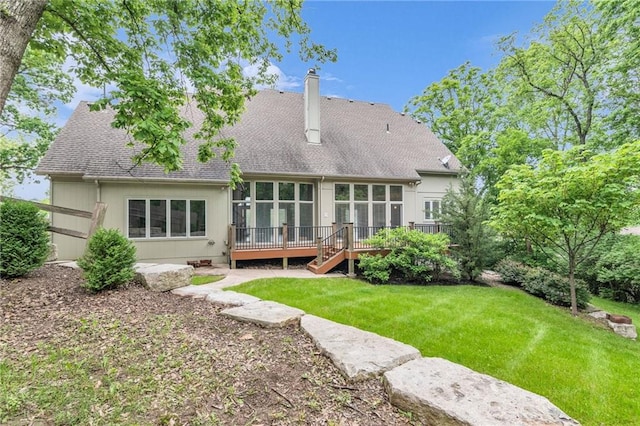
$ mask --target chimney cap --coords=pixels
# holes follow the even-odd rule
[[[316,73],[316,69],[314,68],[309,68],[308,73],[308,74],[315,75]]]

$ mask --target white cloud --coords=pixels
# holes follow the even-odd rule
[[[277,65],[269,64],[267,68],[267,75],[275,77],[276,81],[272,86],[262,85],[257,86],[258,89],[266,88],[270,87],[279,90],[292,90],[301,87],[301,78],[286,75]],[[256,77],[260,68],[259,64],[249,64],[243,68],[243,73],[245,77]]]
[[[343,83],[343,80],[335,76],[330,73],[325,73],[320,76],[321,79],[327,81],[334,81],[339,83]]]

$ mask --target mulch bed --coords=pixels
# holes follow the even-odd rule
[[[82,278],[80,271],[53,265],[46,265],[23,278],[0,281],[0,366],[18,371],[29,358],[43,361],[58,349],[73,348],[93,370],[86,372],[98,391],[108,379],[119,381],[123,388],[130,383],[145,383],[153,375],[152,392],[139,396],[141,407],[112,418],[117,399],[105,398],[78,415],[82,422],[100,424],[112,422],[124,424],[315,424],[359,425],[410,424],[409,418],[389,404],[379,378],[353,384],[346,381],[326,357],[320,354],[308,337],[296,326],[279,329],[265,329],[254,325],[233,321],[218,314],[223,307],[196,299],[184,298],[168,293],[153,293],[135,284],[93,295],[81,288]],[[11,411],[0,405],[0,423],[19,424],[53,424],[65,407],[44,404],[35,399],[25,398],[28,402]],[[148,372],[137,378],[134,366],[148,365]],[[24,389],[38,388],[39,383],[26,383]],[[96,359],[114,364],[101,366]]]

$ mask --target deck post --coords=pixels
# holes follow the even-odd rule
[[[282,247],[284,252],[286,253],[288,240],[288,228],[287,223],[283,223],[282,226]],[[284,270],[288,269],[288,258],[284,255],[282,260],[283,268]]]
[[[349,254],[348,263],[348,270],[347,277],[352,278],[356,278],[355,269],[355,261],[352,255],[354,248],[354,231],[353,222],[343,224],[346,228],[345,238],[347,239],[346,245],[346,249]]]
[[[317,236],[317,253],[316,264],[319,268],[322,265],[323,261],[323,238],[319,236],[318,238]]]
[[[237,264],[235,259],[233,259],[233,255],[236,247],[236,226],[235,224],[231,224],[229,228],[229,237],[228,241],[229,249],[229,254],[231,261],[231,269],[236,269]]]
[[[415,223],[414,221],[410,221],[409,224],[409,230],[414,230],[415,228]]]

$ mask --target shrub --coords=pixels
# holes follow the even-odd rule
[[[387,256],[377,255],[361,255],[359,265],[366,279],[372,282],[384,283],[395,277],[403,281],[424,283],[434,280],[438,280],[443,272],[450,272],[456,279],[460,276],[456,262],[448,255],[449,237],[444,234],[426,234],[418,230],[408,230],[404,228],[396,228],[392,229],[383,229],[365,242],[377,248],[391,250]]]
[[[47,257],[49,249],[48,223],[43,213],[35,206],[25,202],[8,201],[0,204],[0,276],[7,277],[19,277],[43,265]]]
[[[476,180],[468,174],[462,174],[460,187],[455,191],[451,187],[442,199],[439,220],[450,225],[452,241],[457,245],[452,248],[452,255],[458,262],[463,278],[469,280],[475,280],[492,261],[491,256],[495,248],[495,239],[494,232],[486,223],[490,216],[490,203],[479,194],[476,188]]]
[[[500,275],[502,280],[505,284],[521,286],[525,280],[525,276],[531,268],[519,262],[509,259],[504,259],[496,264],[495,269]]]
[[[571,306],[570,285],[567,278],[554,272],[538,267],[528,269],[524,277],[522,284],[522,288],[527,292],[533,295],[541,298],[555,305],[562,306]],[[582,280],[576,280],[576,288],[577,306],[580,308],[585,308],[591,296]]]
[[[618,238],[608,251],[602,254],[596,265],[597,276],[596,279],[599,285],[598,291],[602,296],[618,301],[630,303],[640,303],[640,262],[638,262],[640,250],[640,237],[633,235],[625,235]]]
[[[92,291],[99,291],[120,286],[132,280],[135,274],[133,269],[136,259],[136,250],[132,243],[115,229],[100,229],[89,239],[87,251],[84,256],[78,260],[78,265],[83,269],[85,278],[84,287]]]
[[[359,256],[359,267],[363,272],[365,279],[373,283],[385,283],[389,282],[391,272],[388,260],[385,260],[385,256],[379,254],[371,255],[364,253]]]

